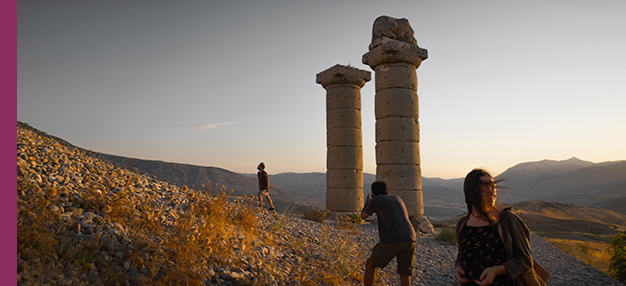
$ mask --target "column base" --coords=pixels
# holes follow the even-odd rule
[[[414,229],[417,233],[422,233],[431,234],[435,232],[433,226],[428,220],[425,216],[410,216],[409,219]]]

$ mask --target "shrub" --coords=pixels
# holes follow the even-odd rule
[[[361,224],[362,220],[360,216],[356,214],[345,214],[347,215],[342,215],[338,216],[337,220],[339,224],[339,227],[349,229],[356,230],[356,226],[360,224]]]
[[[440,241],[445,242],[449,244],[456,244],[456,238],[455,231],[449,227],[445,226],[443,226],[440,232],[435,238],[436,239]]]
[[[609,271],[616,280],[621,283],[626,283],[626,233],[620,233],[613,239],[609,247],[609,252],[612,254],[611,263],[609,267]]]
[[[325,219],[329,212],[328,210],[321,208],[317,205],[310,204],[305,206],[304,204],[302,207],[302,214],[303,218],[314,221],[318,222],[323,223]]]

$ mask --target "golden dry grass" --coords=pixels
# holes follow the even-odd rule
[[[562,250],[593,267],[608,275],[608,268],[610,264],[611,255],[609,254],[608,249],[609,244],[603,242],[593,241],[585,241],[565,239],[549,238],[544,238],[554,246]]]

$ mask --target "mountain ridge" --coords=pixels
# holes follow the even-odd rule
[[[585,206],[601,207],[626,214],[626,161],[620,160],[595,163],[572,157],[566,160],[546,160],[519,163],[501,173],[495,179],[504,179],[499,190],[499,200],[510,204],[527,200],[546,201],[555,201]],[[217,167],[206,167],[194,165],[151,160],[138,159],[101,153],[74,146],[62,139],[48,134],[18,121],[18,125],[30,128],[51,137],[65,145],[96,154],[113,162],[134,168],[142,172],[153,175],[174,183],[199,189],[205,188],[208,183],[225,187],[227,191],[233,190],[233,196],[256,195],[257,189],[256,174],[241,174]],[[325,173],[317,172],[303,173],[287,172],[270,175],[271,193],[272,198],[281,209],[297,204],[318,204],[324,207],[326,186]],[[447,179],[423,177],[422,188],[426,216],[441,218],[455,216],[467,211],[462,190],[463,178]],[[364,194],[369,193],[369,186],[375,179],[375,174],[364,173]]]

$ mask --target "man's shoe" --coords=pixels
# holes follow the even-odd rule
[[[267,210],[271,211],[275,209],[276,208],[272,207]]]

